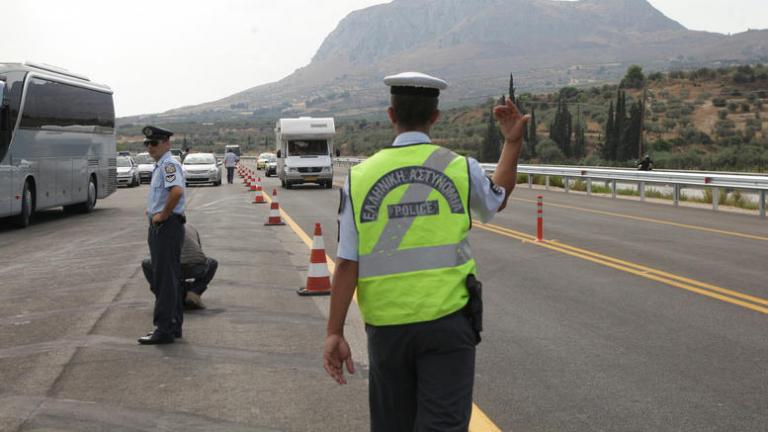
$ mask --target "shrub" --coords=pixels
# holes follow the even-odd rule
[[[727,103],[726,99],[721,97],[716,97],[712,99],[712,102],[715,107],[720,107],[718,108],[726,107]]]
[[[539,143],[536,150],[541,162],[546,163],[555,163],[563,161],[565,158],[561,150],[555,142],[548,138]]]

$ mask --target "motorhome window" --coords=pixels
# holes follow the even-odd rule
[[[111,95],[97,91],[37,78],[33,78],[29,83],[23,109],[20,127],[27,129],[63,129],[80,132],[113,133],[114,129],[114,108]]]
[[[288,147],[288,156],[305,156],[328,155],[328,146],[326,140],[290,140]]]

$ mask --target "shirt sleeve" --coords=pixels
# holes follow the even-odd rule
[[[344,186],[340,193],[340,202],[338,219],[339,225],[339,237],[337,253],[337,257],[351,261],[358,261],[358,234],[355,227],[351,201],[349,197],[349,178],[347,178]]]
[[[183,173],[181,169],[177,164],[171,162],[165,163],[162,168],[163,170],[164,188],[169,189],[175,186],[179,186],[184,187],[184,183]]]
[[[473,213],[484,223],[490,222],[498,211],[504,200],[505,194],[505,190],[502,186],[495,185],[487,175],[476,159],[468,158],[470,181],[470,207]]]

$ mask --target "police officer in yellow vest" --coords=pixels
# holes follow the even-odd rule
[[[340,384],[346,383],[343,368],[354,374],[351,351],[344,337],[344,321],[355,290],[368,335],[370,413],[372,431],[467,431],[471,412],[475,351],[479,336],[466,312],[470,297],[467,283],[477,271],[467,239],[471,224],[470,210],[485,223],[506,206],[508,196],[515,186],[518,160],[527,116],[522,116],[511,101],[495,108],[494,112],[506,141],[493,179],[488,178],[476,160],[460,156],[431,142],[428,133],[439,117],[438,93],[448,87],[445,81],[420,73],[410,72],[387,77],[384,81],[391,89],[391,105],[388,109],[388,116],[397,133],[394,143],[352,169],[341,195],[339,226],[339,245],[324,352],[324,369]]]

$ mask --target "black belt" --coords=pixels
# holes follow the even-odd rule
[[[169,218],[169,219],[173,218],[177,218],[181,224],[185,224],[186,222],[186,216],[183,214],[177,214],[173,213]]]

